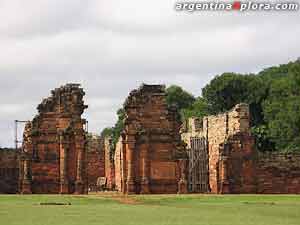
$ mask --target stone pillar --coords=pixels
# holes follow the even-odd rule
[[[220,188],[220,193],[224,194],[229,193],[230,193],[229,188],[229,183],[227,169],[228,171],[228,157],[226,156],[221,156],[220,159],[220,177],[221,181]]]
[[[67,161],[68,155],[67,157],[69,146],[69,142],[67,142],[65,141],[63,136],[61,134],[59,138],[60,140],[60,194],[68,194],[69,192],[69,185],[67,173]]]
[[[32,192],[31,187],[31,183],[29,167],[29,159],[25,156],[23,163],[23,174],[22,185],[21,183],[22,187],[21,193],[24,194],[31,194]]]
[[[122,143],[122,147],[121,164],[122,167],[121,172],[121,176],[122,182],[121,181],[122,188],[121,186],[122,192],[123,193],[125,194],[127,191],[127,177],[125,176],[126,166],[126,142],[124,140],[125,137],[121,137],[123,138]]]
[[[141,157],[142,163],[142,171],[141,188],[141,194],[148,194],[150,193],[149,186],[149,158],[148,160],[149,144],[147,140],[147,142],[144,151],[142,154],[142,159]]]
[[[188,193],[188,187],[187,185],[186,174],[187,160],[185,159],[182,159],[178,160],[178,166],[180,170],[180,178],[178,182],[178,194],[184,194]]]
[[[135,171],[134,164],[134,159],[135,141],[133,140],[129,141],[127,141],[126,145],[127,149],[126,147],[127,167],[127,185],[126,190],[127,188],[127,194],[134,194],[136,193],[135,186],[135,176],[134,169]]]
[[[78,194],[83,194],[84,192],[84,182],[82,178],[84,166],[84,139],[83,141],[81,137],[76,138],[75,136],[75,148],[77,151],[77,163],[76,174],[75,189],[75,193]]]

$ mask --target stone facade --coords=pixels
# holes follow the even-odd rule
[[[300,159],[298,154],[283,155],[279,153],[265,154],[260,154],[256,151],[253,138],[250,133],[249,120],[250,122],[249,109],[248,104],[238,104],[233,109],[228,112],[214,116],[205,117],[201,120],[197,118],[190,118],[186,126],[182,130],[182,139],[188,144],[188,148],[191,149],[191,138],[203,138],[207,141],[208,165],[208,171],[209,175],[208,184],[211,193],[299,193],[300,189]]]
[[[88,183],[89,191],[96,191],[98,190],[97,186],[97,182],[99,178],[100,177],[104,177],[105,175],[105,169],[104,148],[104,140],[99,135],[89,134],[87,137],[87,161],[88,179]]]
[[[131,92],[124,105],[125,113],[124,128],[114,150],[111,139],[107,138],[103,139],[96,135],[88,135],[84,129],[86,121],[80,117],[87,106],[83,102],[84,91],[76,84],[68,84],[52,91],[52,95],[41,103],[38,107],[38,115],[25,125],[22,148],[17,150],[11,149],[0,149],[0,193],[38,193],[42,194],[53,193],[67,194],[71,193],[84,194],[97,188],[99,177],[106,177],[106,187],[111,190],[116,190],[128,194],[186,193],[191,182],[191,174],[198,178],[199,189],[193,189],[194,192],[227,193],[261,193],[265,194],[276,193],[295,193],[300,194],[300,154],[267,153],[259,153],[254,146],[254,139],[250,133],[249,120],[250,122],[249,108],[247,104],[238,104],[232,110],[218,115],[200,118],[190,118],[186,124],[181,127],[176,107],[167,107],[165,87],[161,85],[143,85],[138,89]],[[201,162],[195,166],[192,162],[197,161]],[[198,174],[193,173],[199,169]],[[197,169],[191,170],[191,166]]]
[[[18,191],[19,171],[19,164],[20,150],[10,149],[1,149],[0,147],[0,193],[17,193]]]
[[[84,91],[80,88],[78,84],[68,84],[52,91],[50,97],[43,100],[41,104],[37,107],[39,113],[34,119],[26,124],[23,137],[20,177],[20,193],[60,193],[64,194],[71,193],[75,193],[82,194],[87,192],[86,152],[86,142],[84,126],[86,122],[81,117],[83,112],[87,107],[83,101]]]
[[[187,192],[185,174],[187,156],[185,150],[185,144],[181,141],[179,131],[181,123],[178,119],[177,109],[173,107],[168,108],[166,101],[166,96],[165,87],[161,85],[147,85],[143,84],[139,89],[132,91],[124,104],[125,114],[126,114],[124,123],[125,127],[116,148],[115,155],[115,169],[116,185],[118,189],[127,194],[133,194],[140,193],[144,194],[153,193],[183,193]]]

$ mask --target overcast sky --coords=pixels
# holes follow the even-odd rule
[[[13,146],[14,124],[15,119],[31,120],[37,112],[36,107],[44,97],[48,97],[51,90],[68,82],[76,82],[81,83],[86,92],[85,101],[89,106],[84,116],[89,120],[90,131],[99,133],[104,127],[113,125],[116,120],[115,112],[120,107],[131,90],[138,87],[142,82],[151,83],[178,84],[195,95],[200,95],[202,87],[217,74],[224,72],[255,72],[272,65],[282,64],[300,57],[300,12],[255,12],[251,13],[229,12],[197,12],[191,13],[174,11],[175,1],[169,0],[108,0],[0,0],[0,146]],[[19,129],[19,136],[23,133]]]

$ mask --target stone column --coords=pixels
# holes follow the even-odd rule
[[[149,142],[147,138],[147,142],[146,142],[144,151],[142,153],[142,159],[141,157],[142,163],[142,171],[141,188],[141,194],[148,194],[150,193],[149,186],[149,152]]]
[[[59,138],[60,140],[60,194],[68,194],[69,192],[69,185],[67,173],[67,160],[68,156],[69,142],[64,140],[64,138],[61,134]]]
[[[188,193],[188,189],[187,185],[186,174],[187,160],[185,159],[180,159],[179,161],[178,159],[178,164],[180,171],[180,178],[178,184],[178,194],[184,194]]]
[[[84,163],[84,142],[83,138],[79,137],[75,137],[75,147],[77,151],[77,164],[76,173],[75,192],[77,194],[83,194],[84,192],[84,183],[82,175],[83,175]]]
[[[131,141],[127,141],[126,145],[127,149],[126,147],[127,172],[127,194],[134,194],[136,193],[135,186],[135,178],[134,169],[135,171],[134,164],[134,156],[135,144],[135,140],[129,140]]]
[[[121,180],[122,178],[121,185],[122,193],[124,193],[124,195],[127,191],[126,185],[127,183],[127,178],[125,177],[126,165],[126,142],[124,140],[124,136],[122,142],[122,146],[121,163],[122,168],[121,171]]]
[[[220,159],[220,172],[221,170],[220,176],[221,182],[220,189],[220,193],[227,194],[225,193],[229,193],[229,183],[227,171],[228,169],[228,157],[226,156],[221,156]]]
[[[23,194],[30,194],[32,193],[31,188],[31,183],[29,167],[29,160],[27,156],[25,156],[23,160],[23,174],[22,185],[21,183],[22,187],[21,192]]]

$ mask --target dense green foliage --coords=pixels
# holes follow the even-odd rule
[[[173,85],[166,89],[167,95],[166,100],[169,106],[176,105],[180,113],[182,121],[192,116],[203,118],[201,117],[212,114],[217,114],[229,110],[237,104],[242,102],[249,104],[251,117],[251,130],[256,139],[257,148],[262,151],[300,151],[300,62],[297,61],[275,67],[265,69],[257,74],[246,74],[226,73],[218,75],[207,84],[202,90],[202,96],[196,97],[184,90],[179,86]],[[124,110],[118,110],[118,120],[116,124],[110,131],[115,144],[123,127]]]
[[[298,225],[300,220],[300,196],[292,195],[222,195],[154,195],[121,196],[104,194],[103,196],[97,195],[80,196],[58,195],[0,195],[0,220],[3,225],[68,225],[97,225],[101,224],[144,225],[209,225],[254,225]],[[40,205],[40,203],[69,203],[71,205]]]
[[[267,98],[263,103],[263,109],[265,122],[268,124],[268,136],[271,141],[275,143],[276,148],[280,150],[283,149],[287,151],[292,151],[299,150],[300,146],[300,62],[295,64],[289,64],[286,75],[282,77],[275,79],[270,83],[269,88],[269,93]]]
[[[209,106],[207,102],[204,98],[198,96],[191,106],[187,108],[181,109],[182,119],[183,120],[185,120],[190,117],[197,117],[202,118],[210,114],[210,111]]]
[[[121,133],[124,127],[124,124],[125,112],[123,108],[120,108],[117,112],[117,119],[118,117],[116,124],[112,127],[104,128],[102,132],[101,131],[101,136],[103,137],[110,136],[112,140],[113,150],[115,149],[116,143],[117,143]],[[111,155],[113,155],[113,152],[111,152]]]
[[[166,89],[167,97],[166,95],[166,100],[168,105],[175,105],[177,106],[179,110],[191,107],[195,100],[195,97],[191,94],[184,90],[180,87],[176,85],[172,85]]]
[[[220,76],[216,76],[211,82],[202,89],[203,98],[207,100],[210,109],[210,113],[215,114],[231,109],[235,105],[241,102],[249,103],[250,107],[252,132],[256,138],[257,147],[261,150],[299,151],[300,141],[300,62],[296,62],[269,68],[264,70],[256,75],[245,75],[230,73],[225,73]]]

